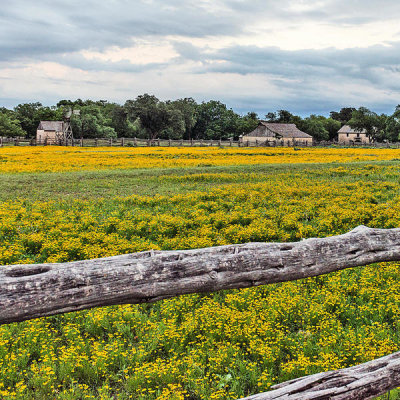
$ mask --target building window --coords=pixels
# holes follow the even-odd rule
[[[346,133],[346,136],[349,137],[349,133]]]

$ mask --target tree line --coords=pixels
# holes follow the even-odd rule
[[[240,115],[221,102],[214,100],[198,103],[192,98],[162,101],[150,94],[143,94],[132,100],[128,100],[122,105],[104,100],[95,101],[89,100],[61,100],[54,107],[43,106],[40,102],[19,104],[14,109],[0,108],[0,136],[21,137],[31,138],[36,136],[36,131],[40,121],[62,120],[68,110],[80,110],[79,115],[73,114],[71,118],[71,124],[75,138],[105,138],[132,137],[152,139],[183,139],[226,140],[230,138],[237,139],[255,129],[259,121],[257,113],[249,112],[245,115]],[[400,104],[392,115],[378,114],[364,107],[358,109],[346,107],[338,111],[331,111],[329,117],[313,114],[305,118],[293,114],[286,110],[266,113],[265,120],[270,122],[293,123],[301,130],[311,135],[316,140],[334,140],[340,127],[347,123],[358,131],[366,131],[372,141],[398,141],[400,132]]]

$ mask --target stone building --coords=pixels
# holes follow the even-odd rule
[[[60,137],[61,139],[64,135],[64,121],[40,121],[39,125],[37,129],[36,139],[37,143],[55,144]]]
[[[371,142],[370,138],[366,135],[366,130],[361,131],[356,131],[353,129],[348,125],[344,125],[338,132],[338,142],[344,144],[364,144],[371,143]]]
[[[256,129],[248,134],[243,136],[241,140],[244,143],[254,144],[257,140],[258,144],[263,144],[267,141],[271,143],[274,142],[278,145],[282,143],[287,146],[295,145],[296,143],[311,146],[313,142],[313,138],[308,134],[299,130],[295,124],[276,123],[272,123],[265,121],[260,121]]]

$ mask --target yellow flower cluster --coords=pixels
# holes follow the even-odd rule
[[[235,399],[270,389],[273,384],[308,374],[354,365],[399,350],[400,296],[399,263],[384,264],[347,270],[325,276],[249,289],[183,296],[149,305],[105,307],[0,327],[0,399],[113,399],[166,400]],[[159,177],[179,189],[190,186],[193,190],[171,196],[137,196],[32,202],[29,197],[0,203],[0,264],[59,262],[100,257],[152,249],[185,249],[254,241],[296,241],[302,238],[333,235],[345,232],[361,224],[373,227],[388,228],[400,226],[400,187],[398,162],[374,163],[370,164],[329,166],[269,174],[252,172],[189,174],[176,173]],[[162,161],[150,155],[142,166],[174,166],[165,160],[187,160],[181,154],[204,154],[195,162],[221,162],[225,151],[226,163],[246,163],[241,158],[250,149],[208,149],[162,149],[167,156]],[[371,151],[352,150],[347,155],[318,149],[253,149],[246,162],[253,163],[252,157],[272,160],[275,156],[264,156],[269,152],[288,152],[278,162],[287,162],[297,154],[309,152],[301,162],[372,158]],[[33,158],[49,156],[48,162],[41,161],[45,171],[54,168],[77,169],[91,150],[52,148],[22,150]],[[102,167],[97,154],[89,168],[121,168],[122,158],[142,152],[157,154],[157,149],[109,149],[111,153],[103,152]],[[12,172],[16,172],[25,166],[9,160],[0,150]],[[379,160],[396,157],[388,150],[379,150]],[[27,168],[19,171],[35,171],[40,163],[27,161]],[[54,157],[63,151],[67,159],[54,166]],[[209,190],[196,190],[203,183],[211,183]],[[132,168],[135,163],[128,161],[122,168]]]
[[[400,159],[400,149],[377,149],[349,148],[345,149],[325,148],[229,148],[181,148],[177,147],[165,148],[140,147],[136,148],[108,147],[91,148],[39,147],[5,147],[0,149],[0,173],[33,172],[58,172],[84,170],[126,169],[149,168],[198,167],[229,165],[244,165],[290,163],[317,163],[365,161],[380,159],[381,160],[393,160]]]

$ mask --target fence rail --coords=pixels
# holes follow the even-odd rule
[[[324,238],[313,238],[293,243],[252,243],[191,250],[171,251],[151,251],[99,259],[56,264],[9,265],[0,267],[0,324],[16,322],[34,318],[108,305],[151,302],[190,293],[212,292],[224,289],[243,288],[316,276],[352,267],[387,261],[400,261],[400,229],[372,229],[361,226],[346,234]],[[246,400],[261,400],[284,399],[288,400],[325,399],[346,399],[363,400],[372,398],[400,386],[400,352],[368,363],[342,370],[321,373],[278,385],[271,392],[250,396]]]
[[[34,139],[0,137],[0,147],[9,146],[43,146],[52,145],[82,147],[313,147],[347,147],[364,148],[400,148],[400,142],[390,143],[354,143],[346,144],[333,141],[326,141],[318,142],[314,141],[312,145],[304,141],[295,141],[289,142],[281,140],[260,140],[252,141],[242,140],[238,141],[230,140],[179,140],[159,139],[125,138],[110,139],[104,138],[94,138],[74,139],[66,141],[45,140],[41,141]]]

